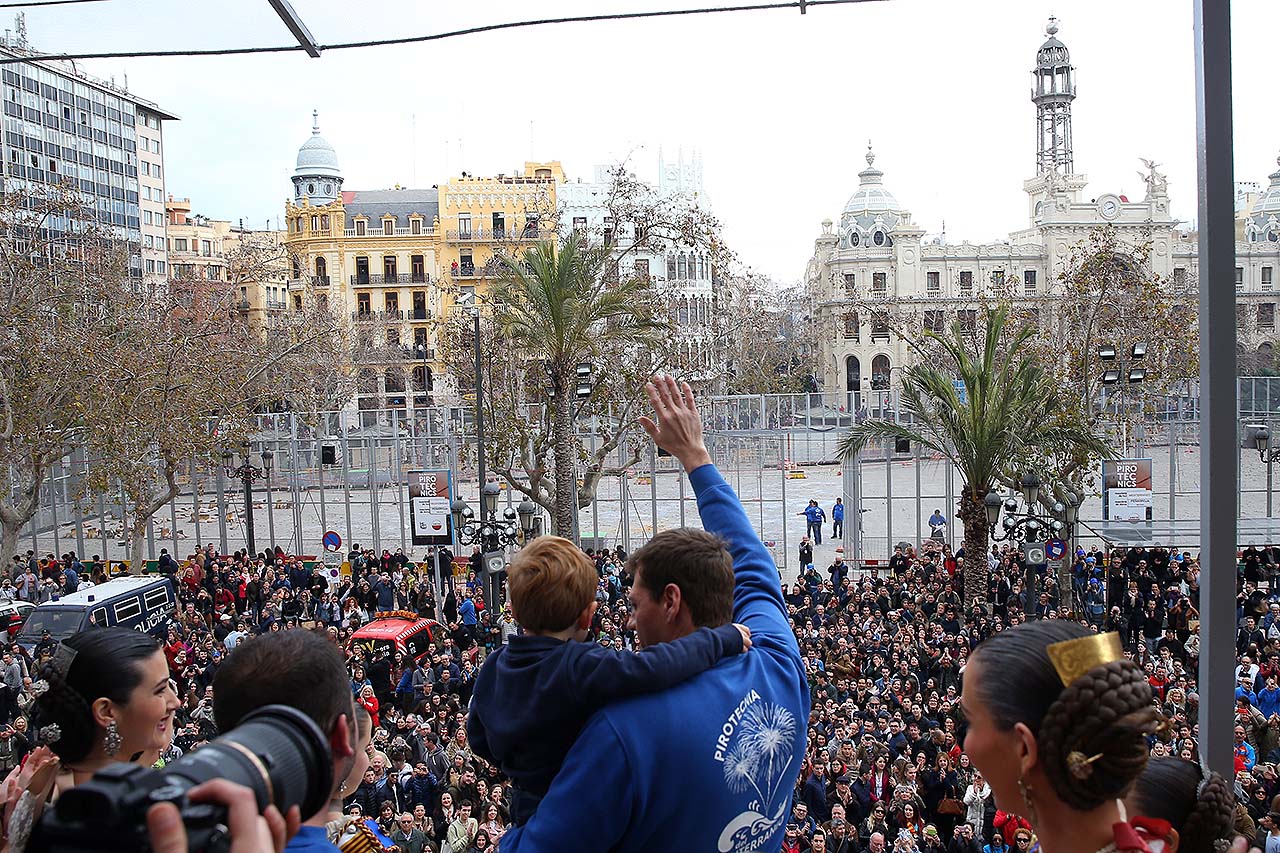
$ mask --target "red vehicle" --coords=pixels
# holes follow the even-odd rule
[[[354,632],[351,642],[351,648],[361,648],[369,659],[375,659],[386,653],[394,654],[398,653],[414,660],[419,660],[427,654],[429,644],[434,643],[438,644],[445,634],[444,628],[437,622],[407,611],[378,612],[372,620]]]

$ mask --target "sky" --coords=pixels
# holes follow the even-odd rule
[[[319,110],[322,133],[335,147],[348,190],[432,185],[462,171],[480,175],[512,173],[526,160],[560,160],[571,178],[592,179],[594,165],[628,160],[638,175],[655,179],[658,154],[701,152],[707,195],[743,265],[787,285],[800,279],[824,219],[836,219],[856,188],[870,139],[887,188],[930,234],[945,230],[949,242],[994,240],[1029,223],[1022,181],[1034,174],[1034,107],[1030,101],[1031,71],[1048,16],[1056,14],[1076,71],[1075,168],[1090,177],[1086,198],[1111,191],[1141,198],[1140,156],[1155,160],[1168,176],[1174,216],[1191,221],[1196,212],[1194,73],[1191,0],[885,0],[838,6],[630,21],[563,24],[472,35],[415,45],[326,52],[317,60],[300,53],[197,58],[183,57],[84,60],[88,72],[111,78],[182,118],[165,126],[166,190],[207,216],[261,227],[283,215],[297,149],[310,135],[312,109]],[[294,41],[265,0],[104,0],[28,10],[29,41],[41,51],[90,52],[288,44]],[[537,17],[697,7],[693,0],[470,0],[292,0],[320,44],[406,36]],[[1273,66],[1275,0],[1233,2],[1233,76],[1236,180],[1266,183],[1280,149]]]

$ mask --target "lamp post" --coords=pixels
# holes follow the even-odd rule
[[[537,505],[527,498],[514,509],[509,507],[503,511],[501,521],[496,516],[497,505],[501,490],[499,483],[490,481],[483,484],[481,491],[481,512],[478,519],[469,504],[456,498],[450,507],[458,542],[462,545],[479,545],[484,563],[483,570],[486,583],[486,601],[492,607],[499,606],[504,569],[491,566],[489,561],[495,556],[501,559],[506,548],[528,541],[532,538]],[[516,526],[517,516],[519,520],[519,532]]]
[[[1266,463],[1266,514],[1268,518],[1272,517],[1273,511],[1273,463],[1280,458],[1280,448],[1271,448],[1269,428],[1264,424],[1256,427],[1253,432],[1253,440],[1261,461]]]
[[[238,479],[243,483],[244,491],[247,550],[251,556],[256,553],[254,525],[254,510],[252,500],[252,484],[256,479],[269,480],[273,467],[273,452],[265,449],[261,454],[261,466],[254,466],[251,459],[250,446],[247,442],[242,445],[242,451],[238,466],[236,456],[230,449],[225,449],[222,455],[226,474],[229,478]]]
[[[1146,357],[1147,344],[1143,342],[1137,342],[1131,346],[1127,358],[1120,358],[1115,344],[1104,344],[1098,347],[1097,354],[1100,361],[1104,363],[1104,370],[1101,380],[1103,388],[1120,385],[1122,379],[1129,385],[1141,384],[1146,378],[1146,368],[1136,365]],[[1127,430],[1123,440],[1125,453],[1129,452]],[[1117,418],[1120,414],[1121,395],[1117,394],[1120,399],[1117,403]]]
[[[1038,500],[1041,483],[1035,473],[1029,471],[1022,476],[1019,485],[1027,508],[1026,512],[1018,512],[1018,500],[1012,496],[1004,498],[993,489],[983,498],[992,541],[1039,542],[1049,535],[1060,536],[1066,528],[1066,522],[1056,517],[1051,519],[1033,512]],[[1027,560],[1024,584],[1024,613],[1028,619],[1035,619],[1036,566],[1041,564]],[[1056,501],[1051,509],[1055,516],[1067,516],[1069,506]],[[1004,509],[1003,522],[1000,514]]]

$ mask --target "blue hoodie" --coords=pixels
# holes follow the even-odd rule
[[[752,650],[729,658],[674,688],[616,703],[595,714],[588,722],[531,821],[503,835],[502,853],[681,850],[732,853],[779,850],[788,818],[791,796],[803,757],[810,704],[805,673],[796,640],[788,624],[777,566],[755,533],[736,495],[712,465],[704,465],[689,474],[705,529],[726,539],[734,559],[735,579],[733,620],[752,629]]]

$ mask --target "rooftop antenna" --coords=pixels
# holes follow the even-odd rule
[[[25,18],[25,13],[19,11],[15,16],[15,27],[17,47],[24,49],[28,47],[28,36]]]

